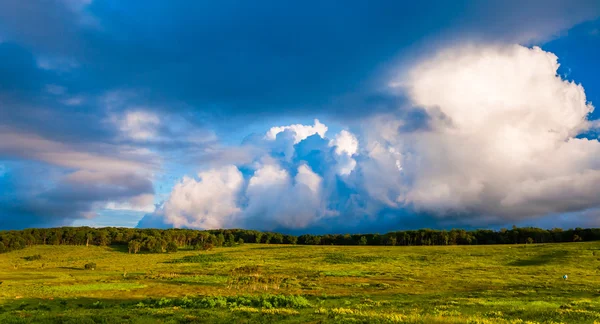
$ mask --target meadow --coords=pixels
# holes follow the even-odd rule
[[[577,243],[468,246],[328,246],[247,244],[204,251],[181,250],[173,253],[153,254],[149,253],[129,254],[125,246],[60,246],[38,245],[0,255],[0,323],[358,323],[600,323],[600,242]]]

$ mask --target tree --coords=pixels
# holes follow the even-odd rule
[[[175,252],[177,252],[178,248],[177,244],[174,242],[169,242],[166,247],[166,251],[170,253]]]
[[[230,234],[227,235],[226,246],[227,246],[231,247],[235,245],[235,239],[234,235],[230,233]]]
[[[283,235],[279,233],[275,233],[272,238],[272,242],[275,244],[283,244],[284,240],[284,236]]]
[[[129,254],[130,253],[132,253],[137,254],[139,251],[141,247],[141,242],[137,240],[133,240],[128,243]]]
[[[395,235],[390,235],[392,236],[389,236],[388,240],[388,244],[392,246],[395,246],[397,243],[397,239]]]
[[[241,238],[239,238],[238,243],[239,245],[243,245],[244,244],[244,240]]]
[[[534,239],[530,237],[527,238],[527,243],[529,244],[533,244],[534,243]]]
[[[359,245],[367,245],[367,238],[364,236],[362,236],[359,241]]]
[[[93,241],[93,235],[91,233],[87,233],[86,238],[86,247],[89,246],[90,241]],[[44,237],[44,245],[45,243],[45,235]]]
[[[97,235],[96,238],[96,244],[100,246],[106,246],[110,244],[110,240],[106,231],[100,230]]]
[[[581,237],[579,235],[575,234],[573,238],[573,242],[578,242],[582,241]]]
[[[221,234],[217,235],[217,242],[216,246],[220,247],[223,246],[224,242],[225,242],[225,238],[223,234],[224,233],[219,233]]]

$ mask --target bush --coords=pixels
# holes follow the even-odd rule
[[[96,264],[94,263],[88,263],[84,265],[84,268],[87,270],[95,270],[96,268]]]
[[[177,252],[178,248],[177,244],[174,242],[170,242],[167,244],[166,251],[170,253],[173,252]]]
[[[39,255],[35,255],[24,257],[23,259],[27,261],[30,261],[39,260],[43,257],[42,256],[38,254]]]

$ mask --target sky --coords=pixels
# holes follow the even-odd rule
[[[420,228],[498,228],[511,226],[566,227],[600,227],[600,111],[594,107],[600,104],[600,4],[597,0],[383,1],[304,1],[295,3],[276,1],[147,1],[141,2],[82,0],[29,1],[0,0],[0,229],[65,226],[183,228],[242,228],[293,233],[368,233]]]

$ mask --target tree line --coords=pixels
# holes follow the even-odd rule
[[[399,246],[422,245],[466,245],[548,243],[587,241],[600,240],[600,228],[544,229],[529,227],[519,228],[514,225],[511,229],[491,230],[463,230],[459,229],[443,230],[424,229],[390,232],[386,234],[337,234],[315,235],[308,234],[297,236],[271,232],[237,229],[205,230],[177,229],[145,229],[108,227],[104,228],[76,227],[44,228],[36,228],[21,230],[0,231],[0,253],[20,249],[34,245],[95,245],[100,246],[117,245],[126,246],[130,253],[148,252],[152,253],[173,252],[181,248],[204,250],[215,247],[230,246],[246,243],[315,245],[376,245]]]

